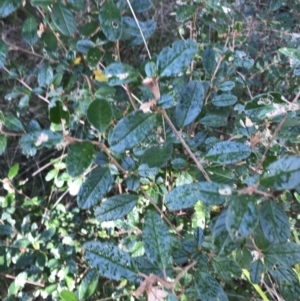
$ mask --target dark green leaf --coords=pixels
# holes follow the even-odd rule
[[[98,207],[96,207],[95,212],[96,218],[101,221],[110,221],[119,219],[123,217],[132,211],[133,208],[135,207],[138,200],[138,196],[134,195],[123,194],[121,195],[117,195],[109,198],[105,201]]]
[[[93,144],[87,141],[85,142],[79,142],[71,144],[69,150],[67,159],[66,163],[67,167],[67,170],[70,176],[75,177],[79,176],[80,175],[86,171],[93,161],[94,155],[94,148]]]
[[[47,86],[47,85],[51,84],[51,83],[53,79],[53,70],[51,66],[47,64],[45,64],[39,69],[38,74],[38,82],[41,87]]]
[[[133,9],[136,13],[139,13],[144,12],[148,10],[152,7],[152,3],[151,0],[132,0],[131,3],[131,5]]]
[[[30,4],[33,6],[40,6],[44,8],[48,8],[46,7],[49,6],[54,2],[51,0],[31,0]]]
[[[212,265],[216,274],[221,277],[226,281],[231,281],[232,277],[233,277],[237,278],[241,276],[242,271],[238,264],[233,260],[227,257],[222,257],[216,256],[218,257],[214,257],[212,261]]]
[[[82,26],[79,30],[81,35],[86,38],[92,36],[96,31],[99,26],[99,21],[92,21]]]
[[[18,9],[18,7],[22,4],[22,0],[2,0],[0,3],[0,18],[5,18]]]
[[[141,34],[140,30],[136,22],[133,18],[126,16],[125,15],[122,19],[122,34],[121,39],[124,40],[128,40],[130,41],[129,46],[133,46],[142,44],[144,41]],[[152,20],[148,20],[143,22],[142,21],[138,21],[141,29],[146,40],[154,33],[156,27],[156,23]]]
[[[290,227],[288,218],[283,210],[273,201],[268,200],[263,203],[260,213],[260,222],[262,230],[266,238],[273,244],[278,244],[283,243],[287,241],[290,235]]]
[[[151,147],[145,151],[141,158],[141,163],[143,164],[147,164],[150,168],[153,167],[160,167],[166,164],[169,159],[171,156],[173,151],[173,147],[172,144],[168,143],[164,143],[163,145],[159,146],[155,146]]]
[[[197,227],[194,232],[194,238],[197,244],[197,247],[200,248],[204,240],[204,236],[203,229],[199,227]]]
[[[0,135],[0,154],[1,156],[4,152],[6,148],[7,144],[7,137],[3,135]]]
[[[110,86],[120,85],[124,84],[129,83],[136,80],[138,76],[138,74],[136,70],[132,67],[126,64],[121,64],[123,63],[116,62],[106,67],[105,72],[106,77],[108,78],[108,82]]]
[[[77,51],[82,52],[80,53],[86,54],[89,50],[90,49],[94,47],[96,45],[90,40],[85,39],[83,40],[79,40],[76,45],[76,47]]]
[[[90,105],[87,111],[87,116],[88,120],[90,123],[92,125],[101,133],[105,131],[109,125],[113,117],[113,115],[112,110],[110,105],[106,100],[102,99],[95,99]]]
[[[236,163],[245,159],[249,157],[251,153],[251,149],[247,146],[241,143],[239,143],[231,141],[223,141],[215,144],[209,151],[206,157],[209,160],[217,163],[224,164],[229,164]]]
[[[241,241],[237,238],[233,241],[226,227],[227,211],[229,210],[225,209],[224,209],[218,217],[213,227],[212,236],[212,240],[215,252],[220,255],[224,255],[224,256],[228,255],[239,246]]]
[[[39,131],[30,132],[27,134],[22,136],[22,137],[19,141],[20,145],[22,148],[22,153],[27,156],[33,156],[36,154],[37,150],[43,148],[41,147],[45,147],[50,148],[58,145],[62,143],[62,135],[59,133],[55,133],[49,130],[43,130]]]
[[[212,104],[218,107],[224,107],[232,105],[236,103],[237,99],[237,97],[231,94],[220,94],[222,95],[217,95],[213,97],[212,102]]]
[[[159,214],[153,211],[151,211],[146,214],[145,221],[145,226],[143,232],[143,237],[145,252],[150,261],[164,269],[166,268],[168,264],[170,259],[171,241],[168,231],[168,227],[166,225],[163,221]]]
[[[92,47],[94,48],[90,48],[87,53],[86,59],[90,67],[96,67],[101,58],[102,54],[103,55],[99,48],[100,47]]]
[[[250,275],[250,279],[252,283],[259,284],[261,280],[263,271],[264,270],[264,266],[262,261],[260,260],[256,260],[251,264]]]
[[[166,77],[176,75],[181,72],[186,68],[187,68],[193,59],[197,51],[197,44],[192,40],[189,39],[185,41],[180,40],[173,43],[171,47],[167,47],[162,50],[159,55],[157,61],[158,70],[161,77]]]
[[[264,255],[270,260],[274,262],[274,265],[276,262],[281,263],[290,266],[294,265],[300,262],[300,245],[297,244],[293,242],[286,242],[286,243],[278,245],[272,245],[264,251],[263,252]]]
[[[255,201],[252,197],[246,196],[241,196],[231,199],[228,210],[226,221],[226,227],[233,240],[237,237],[246,237],[250,235],[253,231],[258,221],[258,210]]]
[[[60,2],[56,2],[53,4],[51,16],[52,14],[52,19],[54,23],[62,34],[66,36],[73,36],[76,30],[76,25],[75,20],[72,13],[65,5]]]
[[[121,250],[116,246],[111,243],[92,242],[88,242],[83,245],[85,252],[85,257],[87,261],[91,267],[97,269],[100,274],[110,279],[119,280],[123,278],[128,280],[133,281],[137,278],[137,274],[131,262],[129,254]]]
[[[286,157],[281,158],[274,162],[269,165],[261,176],[259,181],[261,185],[266,187],[270,189],[278,190],[293,189],[300,184],[300,157],[294,156]]]
[[[8,54],[8,49],[9,49],[7,45],[1,40],[3,39],[0,39],[0,67],[1,69],[4,65],[6,58],[7,52]]]
[[[214,50],[212,48],[208,48],[204,51],[202,59],[203,63],[203,66],[206,72],[211,75],[214,71],[216,66],[216,62]]]
[[[235,86],[235,83],[233,81],[227,80],[229,81],[225,81],[217,85],[218,89],[224,92],[228,92],[232,90]]]
[[[211,205],[218,205],[224,203],[228,194],[231,194],[231,189],[227,186],[221,185],[216,183],[208,182],[197,182],[199,183],[190,184],[179,186],[174,189],[166,195],[165,203],[169,210],[179,210],[188,208],[193,206],[196,202],[200,200],[206,204]]]
[[[13,235],[14,231],[13,227],[9,225],[2,225],[1,223],[0,228],[0,236],[3,235],[9,236]]]
[[[158,100],[157,104],[158,106],[163,108],[166,109],[170,108],[174,106],[174,102],[175,102],[173,97],[170,95],[168,95],[164,94],[164,96],[163,94],[159,100]]]
[[[42,38],[43,43],[46,50],[51,51],[56,51],[58,44],[58,43],[57,39],[54,33],[50,31],[47,31],[43,33]]]
[[[77,196],[77,203],[79,207],[83,209],[87,209],[94,205],[104,197],[104,196],[109,190],[113,181],[109,168],[96,168],[90,173],[85,181],[80,188],[79,192]]]
[[[102,5],[100,9],[99,20],[101,28],[108,40],[113,41],[115,41],[119,39],[121,35],[122,31],[122,18],[121,13],[117,6],[112,0],[108,0],[103,4]]]
[[[12,131],[24,131],[24,128],[20,120],[14,116],[12,115],[6,115],[4,119],[4,123],[5,127]]]
[[[89,298],[94,293],[96,289],[98,284],[99,274],[96,269],[92,269],[88,271],[83,278],[78,287],[78,298],[81,300],[85,300]]]
[[[30,17],[28,18],[27,18],[23,25],[22,30],[22,35],[25,41],[31,46],[35,44],[38,40],[37,29],[37,23],[35,19],[36,18]]]
[[[141,111],[134,111],[119,121],[108,140],[112,151],[119,153],[125,152],[128,148],[129,150],[146,138],[155,126],[156,116],[153,114],[145,114]]]
[[[193,15],[196,11],[196,7],[192,5],[180,5],[178,9],[176,11],[176,21],[179,22],[184,22],[189,19],[192,18]]]
[[[278,10],[283,3],[283,0],[270,0],[269,7],[270,11],[274,11]]]
[[[215,112],[207,114],[205,116],[200,119],[200,123],[204,125],[205,126],[214,128],[215,127],[221,127],[226,125],[227,123],[228,116],[225,111],[225,115],[223,112]]]
[[[78,299],[76,295],[74,293],[67,290],[62,290],[60,293],[61,300],[64,301],[77,301]]]
[[[190,81],[187,85],[182,91],[179,98],[175,111],[175,116],[178,126],[182,128],[187,125],[194,121],[201,111],[203,103],[204,97],[204,90],[202,84],[198,81]]]
[[[201,300],[210,301],[217,301],[221,300],[223,301],[228,300],[228,299],[219,283],[209,274],[204,272],[198,271],[197,270],[195,277],[195,284],[198,295],[198,296]]]
[[[49,118],[51,122],[57,124],[61,124],[63,119],[66,123],[64,124],[68,125],[69,123],[70,118],[69,113],[65,105],[60,101],[56,101],[54,106],[50,107],[49,110]]]

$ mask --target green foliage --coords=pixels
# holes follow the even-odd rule
[[[299,211],[300,196],[299,107],[300,44],[298,19],[299,3],[272,0],[266,5],[244,1],[165,1],[135,0],[75,1],[32,0],[24,1],[1,1],[0,77],[0,144],[1,164],[0,231],[0,299],[9,300],[38,298],[67,301],[86,300],[180,300],[298,300],[300,267]],[[7,29],[13,23],[21,34],[13,39]],[[156,18],[166,5],[169,12]]]

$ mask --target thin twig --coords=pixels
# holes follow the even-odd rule
[[[254,173],[257,173],[258,171],[261,167],[271,146],[271,145],[278,134],[282,126],[286,120],[288,116],[288,112],[287,111],[285,115],[282,119],[276,128],[267,146],[259,163],[255,169]],[[296,95],[292,101],[292,103],[294,103],[299,99],[300,95],[300,90]]]
[[[138,27],[140,32],[145,46],[149,57],[149,59],[151,59],[151,55],[146,41],[143,33],[137,18],[133,9],[129,0],[126,0],[131,11],[135,21]]]
[[[202,165],[191,150],[182,137],[180,133],[179,133],[163,108],[160,111],[170,127],[183,146],[190,156],[195,163],[198,168],[202,173],[207,181],[210,182],[212,182],[211,181],[208,175],[204,169]]]
[[[145,197],[146,197],[146,199],[150,201],[150,202],[160,214],[162,217],[176,233],[179,238],[182,238],[180,234],[176,228],[170,221],[167,217],[157,205],[154,200],[150,197],[142,187],[140,187],[140,189]]]
[[[25,284],[28,284],[36,286],[43,288],[45,287],[45,285],[41,283],[36,282],[28,280],[27,281],[26,279]],[[1,273],[0,274],[0,275],[9,279],[11,279],[15,280],[16,278],[17,277],[12,275]]]

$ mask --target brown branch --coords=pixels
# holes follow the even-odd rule
[[[154,200],[150,197],[142,187],[140,187],[140,189],[147,200],[151,201],[150,202],[160,214],[162,217],[168,224],[176,233],[179,238],[182,238],[180,234],[176,228],[170,221],[167,217],[157,205]]]
[[[26,279],[25,284],[28,284],[36,286],[43,288],[45,287],[45,284],[40,283],[28,280],[27,281]],[[3,273],[0,273],[0,275],[6,278],[15,280],[16,278],[16,276],[11,275]]]
[[[180,133],[179,133],[163,108],[158,112],[161,112],[164,118],[167,122],[176,136],[179,140],[187,152],[195,163],[198,168],[202,173],[207,181],[210,182],[212,182],[211,181],[208,175],[204,169],[202,165],[191,150],[182,137]]]
[[[257,166],[255,169],[254,173],[257,173],[258,171],[261,167],[271,146],[271,145],[278,134],[282,126],[286,120],[288,116],[288,112],[286,112],[286,113],[276,128],[265,150],[262,157]],[[296,95],[292,101],[292,103],[294,103],[299,99],[300,95],[300,90]]]

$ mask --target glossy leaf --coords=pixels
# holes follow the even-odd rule
[[[159,214],[153,211],[149,211],[146,215],[145,220],[145,224],[143,232],[143,237],[145,252],[150,261],[164,269],[166,268],[170,260],[171,240],[168,232],[168,228],[164,222]]]
[[[214,128],[217,127],[221,127],[226,125],[228,117],[227,114],[225,114],[221,112],[214,112],[212,113],[206,114],[205,116],[200,119],[200,123],[204,125],[205,126]]]
[[[22,149],[22,153],[27,156],[33,156],[36,154],[37,150],[42,148],[43,147],[51,148],[61,144],[62,142],[62,136],[60,133],[56,133],[49,130],[39,130],[41,131],[36,131],[30,132],[27,134],[23,135],[19,141],[19,143]]]
[[[192,5],[180,5],[176,11],[176,21],[179,22],[184,22],[192,17],[196,11],[196,7]]]
[[[280,207],[280,206],[273,201],[267,201],[264,202],[260,211],[260,222],[262,230],[266,238],[273,244],[278,244],[283,243],[287,241],[290,235],[290,226],[288,218],[285,213]]]
[[[133,46],[142,44],[144,41],[141,35],[140,29],[139,28],[136,22],[133,18],[127,16],[123,16],[125,17],[122,17],[122,34],[121,39],[124,40],[129,40],[129,46]],[[150,37],[154,32],[156,28],[156,23],[152,20],[148,20],[143,22],[138,20],[141,30],[143,33],[145,40],[149,39]]]
[[[251,149],[247,146],[241,143],[230,141],[223,141],[215,144],[209,151],[206,156],[207,159],[214,162],[222,164],[233,164],[248,158],[249,157],[251,153]]]
[[[16,163],[9,169],[8,176],[8,178],[11,180],[12,179],[18,174],[19,170],[19,165],[20,164]]]
[[[96,67],[98,64],[103,54],[102,53],[98,47],[92,47],[94,48],[90,48],[87,53],[86,59],[90,67]]]
[[[0,135],[0,154],[1,156],[4,152],[6,148],[7,144],[7,137],[3,135]]]
[[[97,287],[99,278],[99,274],[97,270],[95,269],[90,269],[85,275],[81,281],[78,287],[78,298],[81,300],[88,299],[95,291]]]
[[[108,40],[113,41],[115,41],[119,39],[121,35],[122,31],[122,23],[121,25],[122,20],[121,13],[119,9],[115,3],[113,1],[109,0],[110,1],[105,1],[102,5],[100,9],[99,18],[99,20],[101,28]]]
[[[270,189],[278,190],[293,189],[300,184],[300,157],[294,156],[286,157],[281,158],[274,162],[269,165],[261,176],[259,181],[261,185],[266,187]]]
[[[274,11],[278,10],[283,3],[283,0],[270,0],[269,7],[270,11]]]
[[[226,224],[228,209],[224,209],[218,217],[213,227],[212,234],[212,241],[214,249],[215,252],[220,255],[224,255],[224,256],[228,255],[240,245],[241,241],[239,238],[235,238],[235,240],[232,240],[231,236],[227,230],[226,225]]]
[[[193,59],[197,51],[197,45],[194,41],[189,39],[190,40],[183,41],[179,40],[174,42],[172,46],[164,48],[160,53],[157,60],[157,64],[159,72],[160,77],[166,77],[176,75],[181,72],[186,68],[187,68]]]
[[[262,276],[262,274],[264,270],[264,266],[262,261],[260,260],[255,260],[251,265],[250,274],[250,278],[251,282],[256,284],[260,283]]]
[[[130,149],[145,139],[153,129],[155,125],[156,116],[153,114],[145,114],[141,111],[134,111],[123,118],[118,122],[108,140],[112,151],[119,153],[125,152],[128,149]]]
[[[0,227],[0,235],[1,235],[5,236],[3,235],[9,236],[13,235],[14,231],[13,227],[9,225],[5,225],[1,224]]]
[[[73,36],[76,30],[76,25],[75,20],[72,13],[65,5],[60,2],[56,2],[53,4],[51,16],[54,23],[62,34],[66,36]]]
[[[68,154],[67,161],[66,160],[68,174],[73,177],[76,177],[80,175],[86,171],[93,161],[95,151],[94,148],[93,144],[87,141],[85,142],[79,142],[71,144],[69,148]]]
[[[119,280],[123,278],[128,280],[133,281],[137,278],[137,274],[131,262],[129,254],[121,250],[116,246],[111,243],[107,243],[97,242],[86,242],[83,247],[85,252],[84,256],[87,261],[91,267],[96,269],[102,275],[107,278],[115,280]]]
[[[108,82],[110,86],[121,85],[134,81],[137,79],[138,75],[137,71],[132,67],[126,64],[121,64],[123,63],[115,62],[117,63],[113,63],[106,67],[105,72],[104,72],[107,78],[108,78]]]
[[[225,81],[217,85],[218,89],[224,92],[228,92],[232,90],[235,86],[235,82],[228,80],[229,81]]]
[[[38,81],[39,85],[43,87],[48,85],[52,82],[53,78],[53,70],[51,66],[47,64],[45,64],[39,69],[38,74]]]
[[[6,58],[7,52],[8,54],[8,49],[9,49],[7,45],[1,40],[3,39],[0,39],[0,67],[1,69],[4,65]]]
[[[89,174],[85,181],[80,188],[79,192],[77,196],[77,203],[79,207],[83,209],[87,209],[99,202],[109,190],[112,184],[113,179],[108,168],[96,168]]]
[[[124,194],[120,195],[118,195],[111,197],[106,200],[98,207],[96,207],[95,211],[95,215],[98,220],[103,221],[111,221],[119,219],[123,217],[132,211],[132,210],[136,205],[138,200],[138,196],[134,195]]]
[[[150,148],[145,151],[141,158],[141,163],[143,164],[147,164],[150,168],[153,167],[160,167],[166,164],[168,160],[169,160],[171,156],[173,151],[173,147],[172,144],[168,143],[164,143],[163,145],[159,146],[154,146]]]
[[[76,45],[76,47],[77,51],[82,52],[80,53],[86,54],[89,50],[90,49],[94,47],[95,45],[91,40],[83,39],[84,40],[79,40]]]
[[[110,105],[106,100],[102,99],[95,99],[89,106],[88,110],[87,111],[87,117],[89,122],[101,133],[105,131],[109,125],[113,117],[113,115],[112,110]]]
[[[190,81],[187,85],[182,91],[178,100],[177,105],[175,111],[175,116],[177,124],[180,128],[182,128],[187,125],[194,121],[201,111],[203,103],[204,97],[204,90],[202,84],[198,81]]]
[[[264,251],[263,252],[264,255],[270,260],[275,263],[277,262],[280,263],[290,266],[294,265],[300,262],[300,245],[297,244],[293,242],[286,242],[286,243],[278,245],[272,245]]]
[[[218,107],[224,107],[232,105],[236,103],[237,99],[237,97],[231,94],[220,94],[222,95],[217,95],[213,97],[212,102],[212,104]]]
[[[37,23],[35,19],[36,18],[30,17],[28,18],[27,18],[23,24],[22,31],[22,35],[24,39],[28,44],[32,46],[33,45],[38,41],[37,28]]]
[[[215,70],[216,64],[215,54],[213,49],[209,47],[204,52],[202,58],[203,66],[205,70],[208,74],[213,74],[214,70]]]
[[[19,8],[20,5],[21,7],[22,1],[23,0],[2,0],[0,3],[0,18],[5,18],[11,14]]]
[[[228,209],[226,220],[226,227],[233,240],[237,237],[246,237],[250,235],[253,231],[258,221],[258,210],[255,201],[252,197],[246,196],[239,196],[231,199]]]
[[[205,272],[197,271],[195,277],[195,284],[198,295],[198,296],[201,300],[210,301],[216,301],[220,300],[224,301],[228,300],[228,299],[222,288],[218,282],[209,274]]]
[[[193,206],[196,202],[200,200],[204,203],[208,205],[218,205],[224,203],[226,199],[227,194],[231,194],[231,190],[228,186],[220,185],[216,183],[208,182],[199,182],[197,183],[179,186],[175,188],[170,192],[166,195],[165,203],[169,210],[179,210],[189,208]]]
[[[227,281],[231,281],[232,277],[236,278],[241,276],[242,271],[240,267],[235,260],[233,260],[227,257],[221,257],[217,256],[211,261],[215,272],[219,277],[223,278],[223,280]]]
[[[51,122],[57,124],[61,124],[64,119],[65,123],[66,121],[65,126],[68,126],[70,118],[69,112],[68,111],[64,104],[60,101],[56,101],[54,105],[55,106],[50,107],[49,110],[49,117]]]
[[[148,10],[152,7],[152,3],[151,0],[132,0],[131,3],[131,5],[133,9],[136,13],[139,13],[144,12]]]

